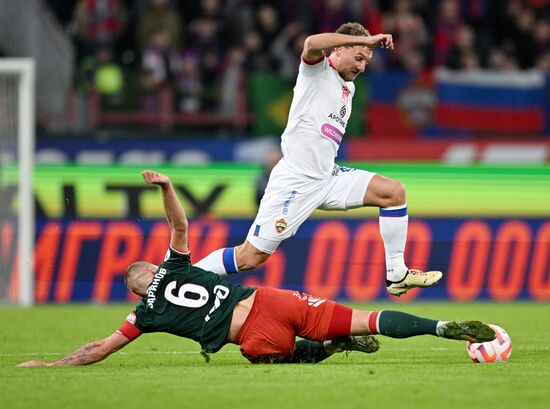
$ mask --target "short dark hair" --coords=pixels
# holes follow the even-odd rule
[[[125,285],[132,291],[136,288],[133,284],[133,280],[143,273],[146,270],[150,263],[142,261],[138,261],[133,263],[129,266],[125,272],[124,279]]]
[[[336,33],[349,35],[356,36],[370,36],[370,34],[368,30],[361,24],[356,22],[348,22],[346,23],[341,25],[336,31]]]

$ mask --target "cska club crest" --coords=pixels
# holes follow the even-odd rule
[[[285,231],[287,227],[287,223],[284,218],[281,219],[276,221],[275,224],[275,230],[276,230],[278,234],[280,234]]]
[[[349,103],[349,98],[350,92],[348,88],[344,86],[342,86],[342,100],[347,103],[348,101]]]

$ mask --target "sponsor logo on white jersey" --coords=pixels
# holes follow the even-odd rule
[[[328,118],[336,122],[342,126],[344,128],[346,128],[347,122],[342,119],[339,115],[334,113],[330,113],[328,116]],[[345,109],[345,106],[342,108]],[[345,113],[344,111],[344,115],[345,117]]]
[[[343,101],[347,103],[349,101],[350,93],[349,89],[346,86],[342,85],[342,95],[341,97]]]

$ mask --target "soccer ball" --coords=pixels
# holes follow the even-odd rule
[[[512,350],[512,342],[507,332],[499,326],[492,324],[488,324],[496,332],[496,337],[493,341],[480,343],[475,343],[467,342],[467,353],[474,363],[483,363],[506,362],[510,357]]]

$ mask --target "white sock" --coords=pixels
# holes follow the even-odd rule
[[[323,342],[323,347],[326,353],[331,355],[335,353],[343,352],[344,350],[342,347],[334,345],[333,341],[332,340],[328,340]]]
[[[385,249],[386,267],[386,280],[395,282],[400,281],[405,277],[407,270],[404,260],[404,251],[406,242],[408,225],[407,204],[398,206],[385,208],[380,208],[379,226]]]
[[[444,337],[443,326],[449,322],[450,321],[438,321],[438,323],[436,325],[436,333],[438,337]]]
[[[233,247],[217,249],[193,265],[204,270],[213,272],[221,276],[238,272],[235,255],[235,248]]]

